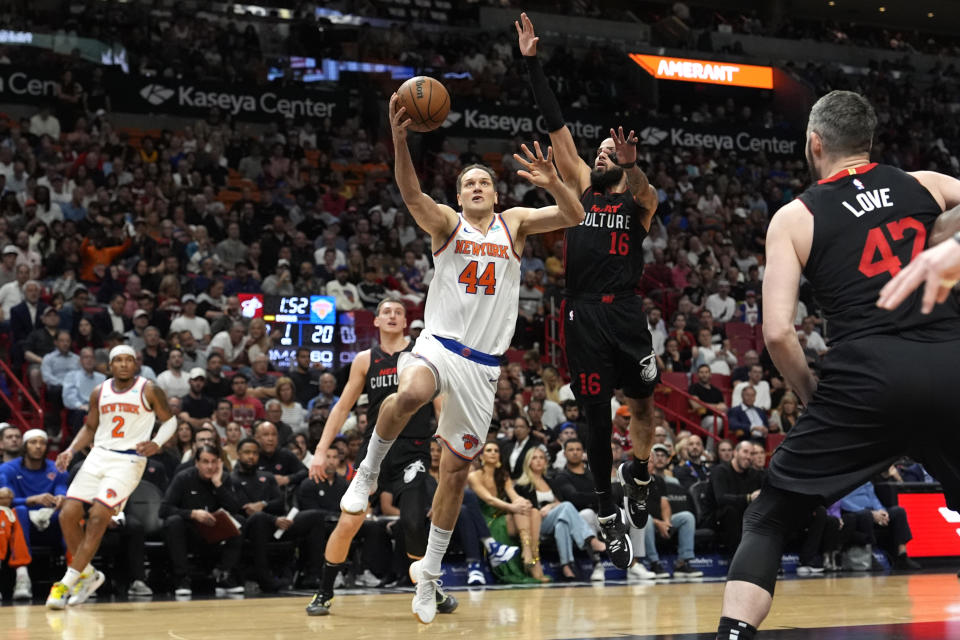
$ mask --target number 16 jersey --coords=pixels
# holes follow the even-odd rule
[[[907,264],[927,247],[929,234],[942,209],[929,191],[913,176],[895,167],[875,163],[844,170],[813,185],[798,197],[814,218],[813,240],[804,273],[813,286],[815,298],[822,305],[831,345],[869,335],[887,334],[925,342],[955,339],[960,332],[960,307],[953,296],[926,316],[920,312],[921,287],[896,309],[889,311],[878,308],[876,302],[881,288]]]
[[[442,246],[434,252],[435,272],[430,285],[425,307],[425,331],[433,335],[453,339],[474,350],[491,355],[501,355],[507,350],[513,335],[518,314],[520,275],[520,259],[507,226],[500,214],[495,214],[484,232],[474,228],[459,212],[458,224]]]

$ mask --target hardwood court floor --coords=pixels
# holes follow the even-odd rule
[[[309,597],[286,597],[176,601],[90,603],[60,612],[48,611],[41,605],[0,607],[0,638],[31,640],[98,640],[102,638],[192,640],[223,638],[234,640],[300,640],[304,638],[402,640],[432,637],[482,639],[669,638],[673,640],[711,638],[719,615],[723,582],[682,583],[500,589],[454,592],[461,604],[452,615],[439,615],[431,626],[420,625],[410,614],[411,594],[374,592],[338,596],[331,616],[310,618],[303,612]],[[853,638],[960,638],[960,582],[953,573],[906,576],[881,576],[786,580],[778,583],[774,609],[759,637],[772,639]]]

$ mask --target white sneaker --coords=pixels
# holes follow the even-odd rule
[[[366,587],[378,587],[381,581],[367,568],[361,575],[356,577],[355,582],[356,585]]]
[[[13,600],[29,600],[33,598],[31,578],[25,574],[17,575],[13,592]]]
[[[338,572],[338,573],[335,579],[334,585],[334,589],[336,590],[344,588],[346,585],[344,577],[342,572]]]
[[[824,572],[824,568],[809,566],[797,566],[796,572],[798,576],[821,576]]]
[[[421,571],[421,561],[417,560],[410,565],[409,572],[411,579],[416,585],[416,590],[412,605],[412,612],[422,624],[431,624],[437,614],[436,591],[440,584],[439,575],[434,576]]]
[[[605,569],[603,565],[602,561],[598,561],[595,565],[593,569],[590,577],[590,581],[595,582],[605,582]]]
[[[68,606],[75,606],[83,603],[92,596],[95,592],[105,581],[105,576],[100,570],[94,570],[93,574],[87,577],[81,576],[80,580],[75,587],[67,602]]]
[[[364,514],[367,510],[370,496],[376,488],[379,473],[370,471],[361,463],[358,467],[354,477],[340,501],[340,507],[343,512],[353,515]]]
[[[142,580],[135,580],[129,585],[127,592],[128,596],[141,597],[148,597],[153,595],[152,589]]]
[[[482,585],[486,585],[486,579],[481,567],[480,563],[470,563],[468,566],[468,575],[466,584],[469,586]]]
[[[656,579],[656,574],[646,568],[643,563],[638,560],[627,570],[627,576],[628,580],[632,579],[634,580],[651,581]]]

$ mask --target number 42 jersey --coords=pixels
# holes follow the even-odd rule
[[[929,191],[912,175],[891,166],[874,163],[844,170],[813,185],[798,197],[814,218],[813,240],[804,273],[813,286],[816,300],[822,305],[831,345],[868,335],[887,334],[925,342],[954,339],[960,332],[960,307],[953,296],[927,316],[920,312],[921,288],[894,311],[877,308],[876,301],[882,287],[925,248],[934,223],[943,210]]]

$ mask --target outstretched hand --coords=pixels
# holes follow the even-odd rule
[[[523,56],[533,57],[537,55],[537,45],[539,38],[535,35],[533,26],[531,21],[525,12],[520,15],[520,21],[515,21],[515,26],[517,31],[520,50]]]
[[[547,156],[543,155],[539,142],[534,142],[535,153],[530,150],[526,144],[521,145],[521,149],[526,156],[526,159],[515,153],[513,157],[524,169],[518,170],[517,174],[538,187],[545,188],[560,181],[553,163],[553,157],[552,146],[548,146]]]
[[[889,282],[881,290],[877,305],[882,308],[891,310],[897,307],[914,291],[923,283],[924,287],[921,312],[925,314],[930,313],[936,303],[943,303],[960,277],[960,246],[951,239],[924,251],[914,259]]]
[[[399,97],[397,93],[392,93],[389,103],[389,115],[392,132],[394,139],[402,140],[406,138],[407,130],[412,121],[406,113],[405,107],[399,105]]]
[[[630,130],[625,137],[622,125],[617,130],[611,129],[610,136],[614,143],[617,164],[620,165],[635,163],[637,158],[637,153],[636,146],[638,139],[635,135],[634,130]]]

